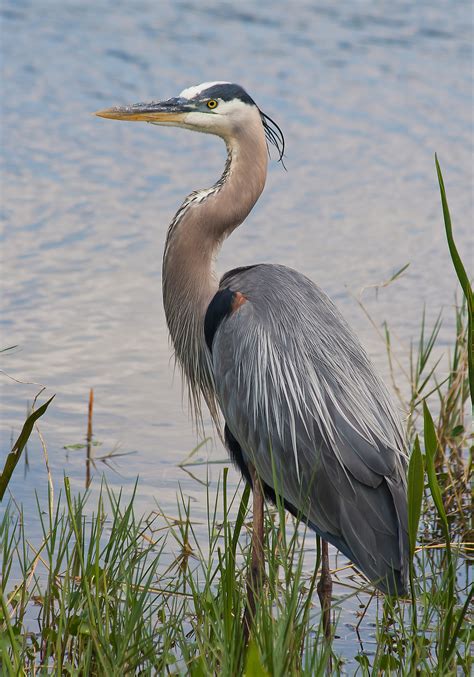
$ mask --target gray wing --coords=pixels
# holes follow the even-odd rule
[[[218,400],[228,427],[240,446],[246,463],[252,463],[265,484],[278,490],[289,504],[295,507],[315,530],[341,550],[382,590],[404,592],[408,552],[404,437],[396,409],[384,385],[375,372],[364,350],[329,298],[308,278],[283,266],[259,265],[227,273],[220,286],[243,294],[247,300],[219,324],[212,345],[212,362]]]

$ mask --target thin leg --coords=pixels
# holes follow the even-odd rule
[[[249,637],[251,625],[255,614],[256,605],[256,601],[264,579],[264,557],[263,544],[264,522],[264,503],[263,494],[260,481],[253,466],[249,465],[250,474],[252,482],[253,498],[253,515],[252,548],[251,565],[247,581],[247,604],[244,615],[244,635],[246,643]]]
[[[329,567],[328,543],[324,540],[322,540],[321,576],[317,586],[317,590],[320,601],[322,611],[323,625],[325,637],[329,641],[332,635],[331,628],[331,608],[332,586],[332,580]]]

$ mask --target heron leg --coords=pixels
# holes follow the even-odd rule
[[[249,464],[249,469],[252,483],[253,499],[253,519],[252,542],[251,565],[247,580],[247,603],[244,615],[244,634],[246,643],[249,637],[252,621],[255,615],[256,605],[256,601],[264,579],[264,553],[263,546],[264,524],[264,499],[261,484],[254,467]]]
[[[320,579],[317,585],[317,590],[321,606],[324,632],[325,636],[328,641],[331,639],[331,605],[332,589],[333,585],[329,567],[329,563],[328,542],[322,539],[321,573]]]

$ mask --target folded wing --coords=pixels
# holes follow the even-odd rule
[[[348,556],[375,585],[385,591],[403,593],[405,589],[408,549],[404,438],[395,406],[357,339],[328,297],[306,277],[283,266],[260,265],[229,272],[221,281],[221,288],[241,294],[244,300],[218,325],[212,340],[212,361],[217,396],[228,427],[239,446],[245,463],[252,463],[271,494],[275,487],[293,509],[300,512],[314,529]]]

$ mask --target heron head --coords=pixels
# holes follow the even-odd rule
[[[227,82],[207,82],[202,84],[185,89],[176,97],[163,101],[109,108],[95,113],[101,117],[121,120],[142,121],[158,125],[175,126],[217,135],[227,140],[241,128],[256,122],[263,125],[267,141],[276,146],[281,161],[284,150],[284,137],[278,125],[260,110],[254,101],[242,87],[236,84]]]

